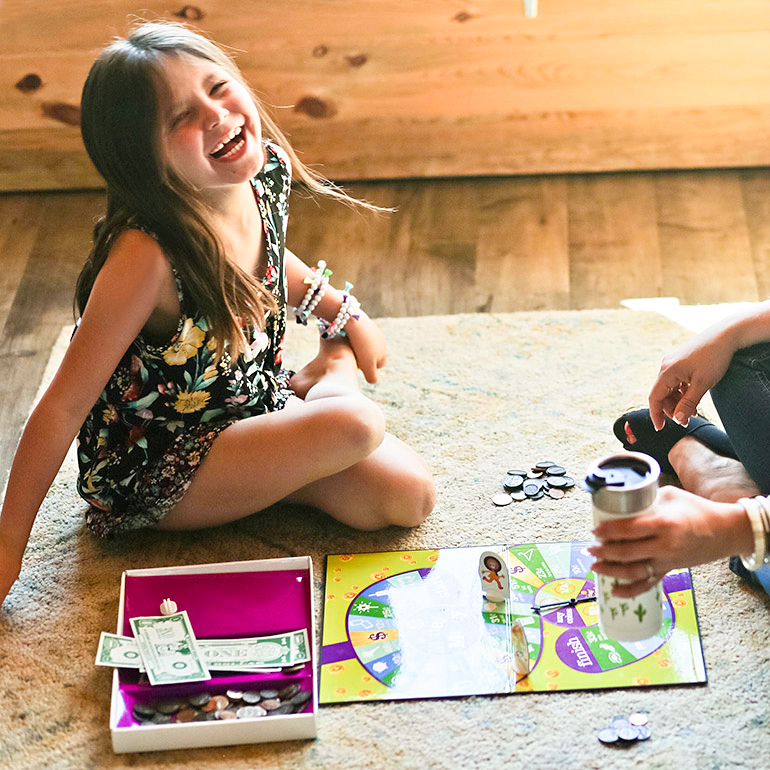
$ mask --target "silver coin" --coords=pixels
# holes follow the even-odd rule
[[[522,470],[510,469],[512,470],[507,470],[506,473],[509,476],[515,476],[526,477],[527,475],[527,471]]]
[[[195,707],[201,707],[205,705],[209,702],[210,698],[209,693],[201,693],[192,696],[188,698],[188,703]]]
[[[626,717],[620,716],[614,716],[610,722],[610,726],[617,731],[621,728],[624,728],[630,726],[630,722]]]
[[[152,706],[148,704],[135,703],[132,710],[135,716],[147,717],[151,717],[155,715],[156,709]]]
[[[244,693],[243,691],[232,689],[228,689],[225,693],[228,699],[232,702],[239,701],[243,699]]]
[[[299,706],[307,702],[312,697],[312,693],[307,690],[302,690],[291,698],[290,702],[296,706]]]
[[[512,492],[510,495],[513,501],[521,501],[527,499],[527,498],[526,494],[522,491],[515,491],[517,492]]]
[[[551,487],[555,487],[562,488],[566,486],[565,477],[561,476],[547,476],[545,480]]]
[[[638,740],[642,741],[647,740],[651,737],[651,728],[647,725],[640,725],[636,727],[638,734]]]
[[[493,495],[491,499],[494,505],[500,507],[508,505],[512,502],[512,498],[510,494],[506,493],[500,493]]]
[[[262,696],[256,691],[250,690],[242,693],[242,700],[247,704],[252,705],[256,704],[260,701]]]
[[[614,728],[617,733],[619,739],[623,741],[633,741],[637,740],[639,735],[638,728],[630,724],[626,727]]]
[[[264,699],[272,699],[278,697],[278,689],[268,688],[270,689],[264,689],[259,691],[260,696]]]
[[[532,481],[528,481],[530,482],[525,483],[523,489],[524,492],[527,497],[533,497],[537,495],[541,490],[540,484]]]
[[[513,476],[507,476],[503,479],[502,483],[504,488],[508,491],[514,491],[521,488],[524,482],[524,477],[519,475],[515,475]]]
[[[186,705],[184,702],[175,700],[170,700],[168,701],[164,701],[157,703],[155,707],[157,712],[168,715],[174,714],[182,709]]]
[[[649,720],[648,714],[645,712],[635,712],[629,716],[629,722],[635,726],[639,726],[646,725]]]
[[[598,732],[598,740],[603,743],[608,744],[617,742],[618,736],[614,729],[610,727],[607,727]]]
[[[237,718],[242,719],[262,717],[266,715],[267,711],[260,706],[244,706],[237,709],[236,714]]]
[[[150,721],[154,724],[168,724],[172,722],[173,718],[171,714],[163,713],[159,712],[152,717]]]
[[[547,468],[547,474],[555,476],[562,476],[566,474],[566,470],[563,466],[552,465]]]
[[[567,489],[571,488],[575,486],[575,481],[572,477],[566,476],[562,476],[563,480],[566,482],[563,486],[563,488]]]
[[[558,467],[555,462],[549,461],[540,461],[533,466],[533,471],[542,471],[554,466]]]
[[[290,703],[282,703],[275,709],[271,713],[271,715],[277,715],[294,713],[294,706]]]
[[[278,691],[278,697],[283,701],[288,700],[301,691],[301,686],[296,682],[288,685]]]
[[[544,476],[544,472],[536,471],[531,471],[526,474],[527,479],[540,479]]]

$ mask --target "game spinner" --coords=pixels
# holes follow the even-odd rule
[[[608,638],[599,630],[594,580],[587,544],[566,542],[472,547],[327,556],[321,664],[321,703],[550,691],[705,683],[706,673],[689,570],[673,570],[663,578],[663,625],[658,635],[639,642],[619,642]],[[484,595],[479,572],[479,557],[490,549],[503,559],[509,574],[510,598],[492,602]],[[523,624],[529,658],[529,673],[517,673],[514,667],[515,619]]]

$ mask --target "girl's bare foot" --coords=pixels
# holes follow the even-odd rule
[[[717,502],[735,502],[742,497],[751,497],[761,493],[740,461],[719,455],[693,437],[684,437],[673,446],[669,453],[668,458],[685,490]]]
[[[357,363],[352,349],[345,338],[336,338],[328,340],[321,338],[318,355],[291,378],[291,384],[297,396],[307,401],[319,398],[359,391],[357,373]]]

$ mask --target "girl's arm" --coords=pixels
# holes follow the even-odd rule
[[[127,231],[118,238],[96,280],[78,329],[53,380],[27,422],[13,462],[0,517],[0,605],[19,573],[23,554],[38,510],[74,438],[126,350],[145,324],[157,304],[161,289],[173,276],[161,249],[150,237],[138,231]]]
[[[345,332],[356,357],[358,366],[369,383],[377,382],[377,370],[383,366],[387,359],[387,346],[384,336],[377,325],[361,310],[358,319],[350,318],[345,327]],[[313,275],[313,271],[306,264],[286,248],[285,257],[287,276],[288,301],[291,307],[299,306],[309,286],[304,282],[305,278]],[[313,314],[331,322],[339,311],[343,298],[343,292],[329,285]]]
[[[730,316],[710,327],[680,348],[664,358],[657,378],[651,390],[649,398],[650,412],[653,423],[658,430],[664,427],[666,415],[684,425],[696,412],[697,406],[706,391],[722,379],[735,352],[740,349],[761,342],[770,341],[770,301],[764,301]]]

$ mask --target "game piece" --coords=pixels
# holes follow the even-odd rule
[[[525,633],[524,626],[518,618],[513,621],[512,626],[511,625],[514,658],[514,671],[523,677],[529,674],[530,669],[529,654],[529,648]]]
[[[479,561],[479,572],[483,593],[490,602],[502,602],[509,598],[510,594],[508,570],[501,556],[493,551],[486,551],[481,554]]]
[[[161,602],[160,607],[160,614],[164,616],[172,615],[178,611],[177,603],[167,597]]]

